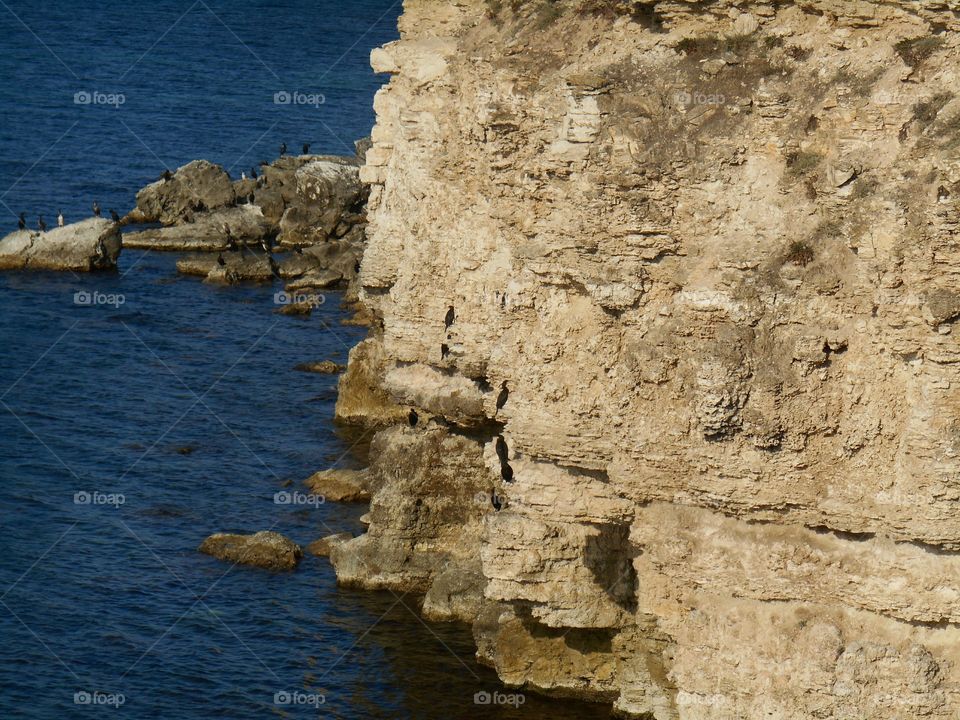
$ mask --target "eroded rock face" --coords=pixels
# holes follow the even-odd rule
[[[46,270],[84,272],[114,269],[122,248],[122,240],[118,225],[109,220],[98,218],[90,218],[83,221],[43,232],[25,230],[12,233],[0,240],[0,270]]]
[[[383,432],[373,463],[403,447],[399,476],[384,474],[372,500],[369,532],[334,551],[338,573],[356,585],[413,587],[441,599],[473,572],[485,600],[451,616],[474,613],[479,653],[508,683],[611,702],[621,714],[667,720],[956,717],[960,711],[957,552],[960,548],[956,342],[960,169],[956,155],[960,93],[953,33],[960,28],[948,3],[795,2],[505,3],[406,1],[400,40],[372,53],[373,67],[394,77],[376,98],[377,123],[359,175],[371,186],[367,249],[361,270],[362,299],[383,326],[351,360],[339,406],[341,417],[364,420],[378,391],[434,414],[465,469],[483,466],[491,502],[463,519],[468,540],[450,539],[410,507],[416,497],[439,507],[463,488],[417,471],[430,455],[427,427]]]
[[[250,565],[269,570],[279,571],[294,570],[303,555],[302,548],[279,533],[268,531],[262,531],[251,535],[220,533],[212,535],[205,539],[199,548],[201,552],[227,562]]]

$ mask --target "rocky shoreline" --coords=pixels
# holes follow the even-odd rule
[[[144,189],[126,222],[161,224],[123,237],[129,247],[188,252],[178,270],[214,282],[284,279],[288,290],[344,285],[370,329],[339,378],[336,421],[371,436],[367,468],[320,470],[302,483],[305,490],[333,502],[370,503],[363,535],[320,537],[305,550],[329,558],[341,586],[420,595],[424,618],[471,624],[479,658],[513,688],[604,703],[620,716],[662,720],[955,718],[960,710],[956,499],[958,353],[952,335],[960,304],[955,286],[960,87],[951,3],[764,2],[532,3],[405,1],[400,40],[372,53],[373,68],[392,77],[376,99],[377,125],[356,159],[311,156],[279,159],[255,179],[232,181],[223,169],[198,160]],[[104,269],[117,260],[98,223],[82,233],[13,234],[0,243],[10,268],[43,268],[42,246],[71,248],[70,269]],[[305,551],[279,535],[211,535],[200,549],[225,561],[291,571]],[[343,369],[321,362],[301,370],[334,373]]]
[[[367,533],[327,548],[341,585],[420,593],[425,617],[472,623],[479,656],[511,687],[611,704],[618,715],[669,720],[955,717],[960,703],[954,600],[960,593],[953,567],[960,529],[954,509],[956,352],[952,342],[956,161],[952,152],[958,106],[956,20],[944,3],[555,3],[462,2],[446,6],[406,0],[399,41],[373,52],[372,65],[393,78],[376,98],[377,124],[360,178],[370,185],[368,242],[360,272],[360,297],[373,317],[370,337],[354,349],[340,384],[337,419],[374,432],[364,481],[371,496]]]

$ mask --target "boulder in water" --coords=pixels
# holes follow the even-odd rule
[[[180,168],[167,180],[161,179],[145,187],[138,193],[136,210],[128,216],[134,222],[159,222],[169,226],[181,222],[199,212],[233,205],[235,200],[234,186],[227,172],[220,166],[204,160],[195,160]]]
[[[245,564],[270,570],[281,571],[293,570],[303,555],[301,547],[284,536],[272,531],[262,531],[252,535],[218,533],[210,536],[199,546],[199,551],[224,561],[239,564]]]
[[[118,225],[110,220],[96,217],[45,232],[23,230],[14,232],[0,240],[0,270],[46,270],[84,272],[114,269],[122,248],[122,240]]]

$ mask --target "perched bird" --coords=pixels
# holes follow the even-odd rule
[[[441,347],[441,357],[442,359],[446,358],[449,353],[449,346],[446,344],[442,344]]]
[[[63,215],[62,210],[58,210],[57,220],[58,226],[59,227],[64,227],[65,223],[65,220]]]
[[[47,225],[44,220],[42,214],[38,219],[38,227],[41,233],[42,232],[46,232],[47,228]]]
[[[497,495],[495,490],[491,492],[491,503],[495,510],[498,511],[502,508],[502,503]]]
[[[310,144],[308,143],[304,143],[302,147],[302,154],[304,155],[308,155],[310,151]]]
[[[94,215],[94,216],[99,217],[101,216],[101,208],[98,202],[94,201],[92,208]]]
[[[217,262],[220,267],[226,266],[226,262],[223,257],[222,253],[220,253],[217,258]]]
[[[455,319],[455,310],[453,306],[449,306],[445,316],[444,321],[445,328],[449,328],[453,323]]]
[[[285,142],[282,142],[280,146],[280,156],[282,157],[286,154],[287,150],[287,146]]]
[[[165,182],[169,181],[173,179],[173,175],[169,169],[165,169],[161,175],[161,179]]]
[[[496,400],[496,408],[498,411],[503,408],[507,401],[509,396],[509,392],[506,380],[502,384],[501,389]]]
[[[242,171],[241,174],[241,180],[244,181],[248,178],[247,177],[245,171]]]
[[[356,260],[354,266],[354,272],[358,274],[359,274],[361,268],[361,264],[359,260]]]
[[[410,427],[415,427],[419,421],[419,417],[415,410],[411,408],[408,414],[408,420]]]
[[[269,241],[265,238],[262,238],[260,244],[261,248],[265,253],[269,255],[272,251]]]
[[[251,167],[250,177],[253,179],[257,179],[258,175],[255,167]]]
[[[502,465],[509,460],[508,449],[505,440],[501,434],[496,440],[495,447],[496,453]]]
[[[21,212],[18,219],[18,230],[22,230],[26,229],[26,224],[25,213]]]
[[[101,258],[105,257],[106,253],[106,249],[102,237],[97,242],[95,249],[97,256]]]
[[[222,229],[225,235],[228,250],[234,252],[238,251],[239,247],[235,239],[232,234],[231,230],[228,225],[224,225]]]
[[[109,212],[110,212],[111,218],[115,223],[119,223],[121,219],[119,215],[115,209],[110,209]]]

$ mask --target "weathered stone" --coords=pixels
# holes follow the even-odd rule
[[[312,542],[306,548],[306,552],[318,557],[328,557],[333,547],[348,541],[353,537],[351,533],[345,532],[343,533],[336,533]]]
[[[203,160],[195,160],[180,168],[168,179],[161,179],[143,188],[137,195],[137,213],[131,218],[138,222],[160,222],[167,226],[182,222],[200,213],[232,205],[236,197],[233,184],[225,170],[221,167]]]
[[[366,502],[370,500],[370,496],[366,471],[343,469],[331,469],[318,472],[306,479],[305,484],[312,493],[321,495],[329,502]]]
[[[122,248],[121,234],[117,224],[102,218],[91,218],[81,222],[43,232],[26,230],[14,232],[0,240],[0,270],[44,270],[85,272],[115,268]]]
[[[199,551],[224,561],[236,564],[245,564],[276,571],[293,570],[302,557],[302,548],[276,532],[262,531],[252,535],[218,533],[210,536],[199,546]]]
[[[299,364],[294,368],[300,371],[321,374],[338,374],[344,371],[346,366],[327,360],[323,361],[312,362]]]

